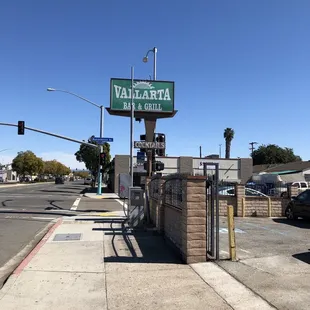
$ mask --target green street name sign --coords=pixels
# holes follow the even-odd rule
[[[174,82],[162,81],[150,81],[134,80],[133,89],[134,107],[136,111],[155,113],[172,113],[174,110]],[[116,111],[126,111],[131,109],[131,79],[120,79],[112,78],[110,85],[110,109]]]

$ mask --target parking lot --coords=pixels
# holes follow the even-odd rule
[[[235,231],[237,256],[238,262],[233,262],[226,260],[219,261],[220,266],[236,278],[273,305],[278,309],[310,309],[310,284],[309,280],[310,268],[310,221],[300,219],[295,221],[290,221],[283,218],[236,218],[235,219]],[[220,219],[221,226],[220,233],[220,257],[223,259],[228,258],[228,241],[227,222],[225,216]]]
[[[235,217],[235,231],[237,251],[237,258],[243,260],[241,259],[264,257],[276,255],[286,255],[294,257],[297,259],[305,260],[308,264],[310,261],[310,252],[307,250],[310,249],[310,221],[300,219],[295,221],[290,221],[284,218],[243,218]],[[221,246],[220,251],[221,258],[227,258],[229,250],[228,245],[228,240],[227,221],[225,217],[221,218],[220,241]]]

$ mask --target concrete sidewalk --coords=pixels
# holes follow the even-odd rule
[[[145,310],[172,309],[185,310],[194,309],[273,309],[269,304],[233,278],[221,268],[213,263],[195,264],[191,266],[182,264],[166,244],[161,236],[156,235],[151,231],[138,230],[140,231],[125,230],[120,217],[111,219],[71,217],[59,220],[37,246],[14,272],[0,292],[0,309],[6,310],[53,309],[63,310],[74,309],[107,309],[111,310],[122,309],[141,309]]]
[[[102,193],[102,195],[97,195],[97,193],[87,192],[82,195],[85,197],[96,199],[119,199],[119,196],[117,194],[113,193]]]

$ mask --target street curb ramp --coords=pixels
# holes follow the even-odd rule
[[[43,238],[48,232],[55,224],[58,220],[53,220],[53,221],[47,224],[42,230],[38,232],[32,240],[18,253],[7,262],[6,261],[5,265],[0,268],[0,290],[1,290],[7,280],[11,275],[14,271],[21,263],[31,252]]]

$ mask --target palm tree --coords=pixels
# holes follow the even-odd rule
[[[231,128],[226,128],[224,131],[224,135],[226,147],[225,152],[225,158],[228,159],[230,158],[231,143],[234,137],[234,130]]]

